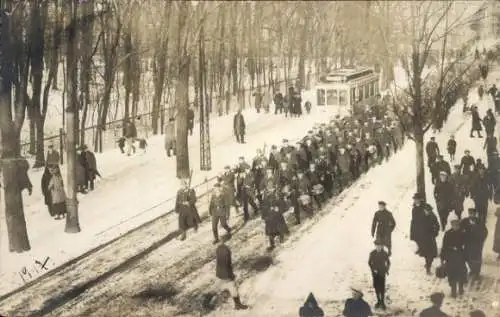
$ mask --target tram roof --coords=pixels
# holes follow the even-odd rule
[[[346,82],[354,80],[360,78],[372,75],[374,74],[374,70],[370,68],[366,67],[354,67],[350,68],[341,68],[332,70],[321,78],[321,82],[325,83]]]

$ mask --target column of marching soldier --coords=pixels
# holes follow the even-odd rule
[[[292,209],[296,224],[300,224],[303,216],[311,217],[331,198],[344,190],[372,167],[381,163],[402,147],[405,139],[400,122],[390,116],[378,106],[359,114],[343,117],[338,116],[327,124],[316,125],[304,138],[293,145],[285,138],[280,148],[273,144],[267,156],[266,149],[258,149],[256,157],[249,163],[242,156],[235,167],[226,166],[223,172],[218,175],[217,181],[211,193],[209,207],[215,244],[221,242],[216,249],[217,277],[223,284],[222,288],[230,291],[234,300],[236,309],[246,309],[239,298],[231,261],[231,253],[224,241],[231,237],[231,228],[228,223],[230,211],[233,207],[238,213],[242,209],[245,223],[250,220],[249,207],[265,221],[265,232],[269,239],[269,251],[274,250],[276,237],[281,243],[289,232],[284,213]],[[194,189],[190,188],[188,179],[184,179],[182,188],[178,191],[175,210],[179,215],[180,240],[186,240],[186,231],[190,228],[197,230],[200,219],[196,206],[196,195]],[[377,230],[377,244],[381,245],[383,232],[380,225]],[[226,233],[225,239],[220,239],[218,230],[219,222]],[[383,305],[382,293],[377,305]],[[384,214],[377,213],[377,219]],[[374,265],[370,259],[370,265]]]

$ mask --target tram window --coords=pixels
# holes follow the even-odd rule
[[[351,88],[350,103],[353,104],[356,102],[356,88]]]
[[[364,86],[364,98],[366,99],[370,97],[369,94],[369,85],[367,84],[365,85]]]
[[[328,90],[327,91],[327,104],[328,106],[333,105],[337,105],[338,103],[338,91],[334,89],[330,89]]]
[[[339,93],[339,105],[343,106],[347,105],[347,91],[345,90],[340,90]]]
[[[317,89],[317,105],[320,106],[324,106],[325,104],[325,89]]]
[[[358,95],[358,101],[362,101],[363,99],[363,86],[359,86],[357,87]]]
[[[370,90],[370,97],[374,96],[374,82],[371,82],[369,86]]]
[[[379,80],[375,81],[375,94],[378,95],[379,93],[379,81],[377,81]]]

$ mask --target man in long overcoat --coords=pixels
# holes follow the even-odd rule
[[[191,106],[189,106],[187,114],[187,123],[189,135],[192,136],[193,132],[195,115],[194,111]]]
[[[460,227],[458,218],[451,221],[451,229],[445,232],[443,239],[440,257],[442,262],[445,266],[449,284],[451,288],[451,295],[454,299],[457,295],[457,287],[458,289],[458,294],[461,295],[464,293],[464,286],[467,281],[467,273],[466,260],[464,248],[465,244],[465,239],[464,234]]]
[[[470,272],[471,282],[479,281],[482,263],[482,258],[484,243],[488,234],[488,231],[484,223],[479,220],[477,211],[473,208],[469,208],[469,217],[463,219],[460,224],[461,229],[464,234],[465,245],[464,248],[466,260]]]
[[[424,210],[425,204],[423,195],[419,193],[415,193],[413,196],[413,203],[412,210],[411,214],[412,214],[410,225],[410,240],[415,242],[417,246],[416,254],[420,254],[421,246],[420,248],[421,239],[419,235],[421,231],[422,221],[424,214]]]
[[[193,227],[197,231],[200,220],[196,207],[196,194],[193,188],[189,188],[189,179],[182,179],[182,184],[183,188],[179,189],[177,193],[175,205],[175,211],[179,216],[178,220],[179,224],[179,229],[181,233],[180,239],[181,241],[186,239],[186,232],[189,228]]]
[[[267,188],[266,191],[265,198],[263,202],[262,212],[262,216],[265,222],[265,232],[268,237],[269,241],[269,246],[267,250],[270,251],[275,248],[275,238],[279,236],[280,243],[283,243],[285,235],[289,234],[289,230],[285,220],[283,214],[286,210],[286,204],[279,196],[276,192],[275,188]]]
[[[470,137],[472,138],[474,137],[473,132],[477,132],[478,137],[481,138],[482,138],[481,132],[482,130],[482,122],[476,105],[472,109],[471,113],[472,115],[472,125],[470,133]]]
[[[425,259],[425,267],[427,275],[431,275],[431,268],[433,260],[437,257],[438,253],[436,239],[439,233],[439,223],[435,214],[433,213],[432,208],[429,204],[424,204],[424,213],[420,219],[419,217],[420,222],[416,229],[416,237],[419,241],[419,255]]]
[[[85,170],[85,179],[87,184],[86,188],[90,190],[94,190],[94,183],[97,176],[101,176],[98,170],[97,165],[96,158],[93,152],[90,151],[86,145],[83,145],[81,154],[83,166]]]
[[[483,167],[479,167],[476,172],[474,172],[471,183],[471,197],[474,202],[475,208],[479,216],[479,220],[485,224],[487,218],[488,204],[489,200],[492,196],[490,182]]]
[[[453,184],[449,181],[447,172],[440,172],[439,179],[436,183],[434,189],[434,196],[441,225],[443,231],[445,231],[449,215],[454,206],[454,200],[455,196]]]
[[[233,270],[231,250],[229,248],[222,239],[216,250],[216,277],[218,278],[220,286],[223,290],[228,290],[234,302],[234,306],[236,310],[245,310],[249,307],[241,303],[237,285],[235,279],[235,275]]]
[[[372,237],[376,237],[376,240],[379,240],[386,248],[387,246],[389,256],[391,255],[392,247],[392,241],[391,237],[394,230],[396,226],[395,220],[391,212],[386,209],[386,203],[383,201],[378,201],[378,209],[375,213],[372,223],[371,232]]]
[[[233,121],[233,131],[235,136],[238,143],[245,143],[245,138],[244,140],[246,127],[244,118],[241,109],[239,109],[235,115]]]
[[[435,137],[431,137],[430,139],[431,140],[427,142],[426,146],[426,150],[428,161],[428,167],[431,167],[434,163],[440,153],[439,147],[435,140]]]

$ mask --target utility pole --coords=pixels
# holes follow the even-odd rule
[[[69,25],[67,28],[67,39],[66,70],[67,72],[65,88],[67,92],[66,125],[66,134],[67,138],[66,142],[67,172],[67,213],[65,231],[67,233],[77,233],[81,231],[79,223],[76,178],[76,142],[78,117],[77,98],[77,62],[76,58],[77,46],[76,28],[77,22],[77,7],[74,0],[65,4],[65,14],[69,19]]]
[[[200,31],[199,42],[199,90],[200,128],[200,170],[205,171],[211,171],[211,157],[210,134],[210,106],[207,94],[206,93],[207,88],[206,85],[206,63],[205,58],[204,35],[204,26],[202,26]]]

